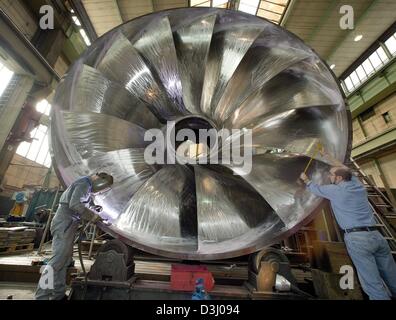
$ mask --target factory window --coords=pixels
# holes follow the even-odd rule
[[[396,55],[396,31],[389,39],[385,41],[385,44],[390,53],[394,56]]]
[[[48,133],[48,127],[44,125],[40,125],[31,131],[30,135],[32,140],[29,142],[25,141],[20,144],[16,152],[18,154],[28,159],[38,163],[47,167],[50,167],[51,163],[51,159],[49,154]]]
[[[260,1],[261,0],[241,0],[239,4],[238,10],[241,11],[254,15],[255,15],[259,5]]]
[[[90,46],[91,44],[91,43],[84,29],[80,29],[80,33],[84,40],[87,46]]]
[[[345,79],[344,82],[345,86],[343,87],[346,88],[349,92],[353,91],[354,87],[350,78],[351,77],[349,77]]]
[[[225,8],[227,8],[228,1],[222,0],[212,0],[212,7]]]
[[[0,62],[0,96],[1,96],[7,87],[14,73],[6,67]]]
[[[38,163],[47,167],[50,167],[51,163],[51,160],[49,152],[48,133],[48,127],[44,125],[40,125],[30,132],[31,141],[27,142],[28,141],[21,142],[17,149],[16,153],[22,156]],[[43,100],[36,105],[36,110],[44,114],[49,115],[51,107],[47,100]]]
[[[391,121],[391,117],[389,113],[390,112],[386,112],[382,114],[383,120],[384,118],[385,123],[389,124]]]
[[[48,101],[44,99],[38,103],[37,102],[36,109],[37,111],[46,115],[49,116],[51,108],[51,106]]]
[[[257,14],[258,16],[263,17],[270,20],[275,23],[279,24],[286,10],[289,1],[287,0],[273,0],[269,1],[261,1],[258,9]]]
[[[373,72],[374,74],[375,70],[372,64],[368,58],[367,60],[366,60],[362,63],[362,67],[363,67],[367,75],[370,76]]]
[[[348,89],[346,89],[346,84],[344,82],[340,82],[342,88],[344,92]]]
[[[356,72],[360,81],[361,82],[365,80],[368,76],[365,71],[362,65],[360,66],[356,69]]]
[[[360,116],[361,120],[364,121],[368,120],[370,118],[375,115],[375,112],[373,107],[370,107],[370,108],[361,113]]]
[[[210,7],[211,5],[211,1],[194,0],[193,0],[191,0],[191,6],[198,6],[196,7],[205,6]]]
[[[210,7],[223,8],[227,8],[228,2],[230,1],[224,0],[214,0],[210,1],[200,0],[191,0],[191,6],[200,7]]]
[[[389,62],[392,57],[396,56],[396,32],[386,40],[384,44],[389,53],[387,54],[382,46],[379,45],[375,51],[361,64],[347,76],[342,79],[343,87],[346,94],[348,94],[352,92],[356,89],[365,81],[369,78],[385,65]]]
[[[72,18],[74,22],[76,25],[76,26],[81,27],[81,24],[79,20],[76,16],[72,16]]]
[[[379,69],[389,60],[384,51],[382,47],[379,47],[376,51],[371,54],[367,60],[369,60],[374,69],[377,70]]]
[[[359,85],[360,81],[357,75],[356,71],[353,71],[350,76],[350,78],[354,87],[356,88]]]
[[[240,11],[244,12],[261,17],[265,18],[277,24],[279,24],[281,21],[288,5],[290,1],[288,0],[240,0],[237,9]],[[190,0],[190,6],[199,7],[210,7],[227,8],[230,1],[220,0],[213,0],[209,1],[201,0]]]
[[[81,23],[77,16],[75,15],[74,14],[74,10],[71,10],[72,15],[72,19],[77,28],[78,28],[81,35],[86,45],[89,46],[91,45],[91,42],[85,30],[81,27]]]

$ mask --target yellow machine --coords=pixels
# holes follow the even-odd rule
[[[27,201],[26,194],[23,192],[17,192],[15,196],[15,203],[9,214],[10,216],[17,217],[22,217],[24,213],[25,205]]]

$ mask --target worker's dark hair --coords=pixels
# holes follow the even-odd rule
[[[352,177],[352,172],[347,168],[337,168],[334,172],[334,173],[336,176],[340,176],[346,181],[350,181]]]

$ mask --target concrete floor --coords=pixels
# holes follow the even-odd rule
[[[34,295],[37,285],[36,283],[13,282],[4,282],[0,281],[0,300],[34,300]],[[66,294],[70,293],[70,288],[66,289]]]
[[[38,283],[26,282],[14,282],[0,281],[0,300],[12,299],[13,300],[33,300],[35,291]],[[42,260],[50,257],[50,250],[49,250],[43,254],[38,255],[36,251],[30,253],[13,255],[6,255],[0,257],[0,264],[11,265],[17,265],[21,266],[25,265],[29,266],[33,260]],[[75,252],[73,257],[75,261],[75,266],[79,272],[81,270],[81,266],[79,261],[78,254]],[[84,266],[88,272],[93,262],[92,260],[84,259]]]
[[[36,284],[32,283],[10,282],[0,282],[0,300],[10,299],[15,300],[33,300],[34,296],[34,293],[36,289]]]

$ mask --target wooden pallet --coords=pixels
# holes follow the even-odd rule
[[[6,255],[24,253],[33,251],[34,245],[34,243],[30,243],[28,244],[12,244],[5,246],[1,246],[0,249],[0,255]]]

